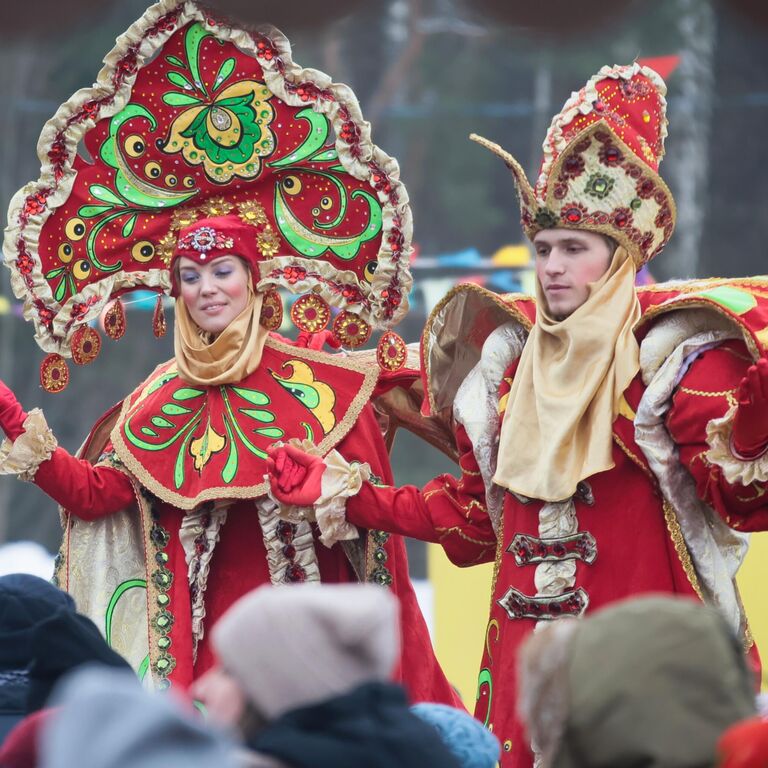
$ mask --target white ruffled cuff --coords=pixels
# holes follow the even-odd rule
[[[28,413],[23,425],[25,431],[13,442],[5,438],[0,446],[0,475],[17,475],[21,480],[32,481],[39,466],[50,458],[58,446],[57,440],[48,426],[43,413],[38,407]]]
[[[768,481],[768,450],[755,458],[740,457],[735,451],[732,444],[732,431],[737,406],[732,406],[722,418],[711,420],[707,425],[707,442],[710,448],[705,457],[713,464],[720,467],[727,482],[731,484],[739,484],[747,486],[754,482],[763,483]]]
[[[359,535],[358,529],[346,520],[346,500],[359,492],[364,481],[369,480],[372,471],[367,463],[349,463],[335,450],[331,450],[323,459],[326,466],[321,481],[321,494],[314,507],[316,521],[320,531],[320,541],[329,548],[336,542],[357,539]]]

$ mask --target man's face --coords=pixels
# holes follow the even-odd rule
[[[608,269],[613,255],[612,250],[605,238],[596,233],[562,228],[541,230],[534,236],[533,243],[536,255],[536,274],[546,300],[549,314],[558,321],[564,319],[585,303],[589,295],[589,285],[600,279]]]

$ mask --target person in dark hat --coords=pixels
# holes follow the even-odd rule
[[[53,614],[61,610],[74,612],[74,602],[69,595],[57,589],[41,578],[25,574],[10,574],[0,578],[0,742],[4,741],[6,734],[28,713],[27,703],[30,691],[29,667],[34,658],[31,651],[32,639],[37,627]]]
[[[34,740],[29,734],[37,731],[39,720],[35,716],[33,725],[25,727],[26,718],[46,708],[53,688],[63,676],[84,664],[92,663],[120,669],[130,669],[129,664],[109,646],[96,626],[90,619],[78,613],[73,598],[45,580],[28,574],[11,574],[0,577],[0,744],[20,728],[27,734],[23,739],[29,743]],[[5,747],[0,747],[0,766],[6,763]]]

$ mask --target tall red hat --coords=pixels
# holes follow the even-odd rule
[[[532,187],[518,161],[500,146],[474,134],[470,137],[501,157],[514,175],[520,201],[522,226],[530,240],[542,229],[558,227],[584,229],[609,235],[626,248],[639,267],[655,256],[668,241],[674,228],[676,212],[673,196],[658,173],[667,133],[665,83],[655,71],[636,63],[628,66],[603,67],[581,90],[573,93],[560,112],[553,119],[543,145],[544,156],[536,183]]]

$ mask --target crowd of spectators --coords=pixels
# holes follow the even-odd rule
[[[217,663],[186,692],[154,693],[141,683],[125,661],[110,648],[93,622],[78,613],[71,597],[36,575],[13,574],[0,577],[0,768],[168,768],[175,765],[196,768],[495,768],[501,756],[497,738],[466,712],[442,704],[410,703],[403,688],[389,681],[399,655],[398,601],[385,590],[371,585],[308,585],[258,588],[237,601],[212,629]],[[754,671],[746,664],[744,651],[718,613],[690,600],[651,596],[616,604],[585,619],[562,619],[535,632],[524,648],[520,658],[521,696],[518,705],[541,768],[600,768],[641,765],[653,768],[760,768],[768,765],[768,722],[758,712]]]

